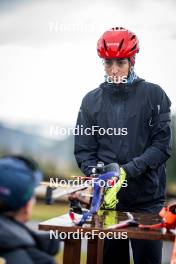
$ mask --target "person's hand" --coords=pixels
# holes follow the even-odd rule
[[[6,264],[6,260],[4,258],[0,257],[0,264]]]
[[[71,201],[75,200],[81,202],[83,204],[88,205],[90,204],[90,200],[91,196],[92,188],[88,187],[90,188],[87,188],[87,189],[83,191],[83,190],[81,191],[77,191],[73,193],[68,196],[68,199]]]
[[[123,183],[126,178],[126,173],[125,171],[121,166],[120,171],[120,175],[119,179],[116,184],[112,187],[106,189],[105,191],[104,198],[102,206],[102,208],[107,209],[114,209],[116,208],[116,204],[118,203],[117,197],[116,196],[120,189]]]

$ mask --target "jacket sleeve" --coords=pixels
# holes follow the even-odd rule
[[[21,263],[30,264],[34,264],[33,260],[30,257],[24,249],[15,249],[17,250],[12,250],[12,251],[7,253],[3,255],[3,259],[4,257],[7,263],[8,264],[19,264],[19,262]]]
[[[170,109],[171,103],[169,99],[165,93],[163,92],[162,98],[160,104],[160,110],[161,111],[155,110],[152,118],[152,126],[150,127],[151,131],[151,146],[147,148],[143,154],[138,157],[133,158],[131,161],[126,164],[122,165],[128,175],[131,177],[135,177],[139,175],[144,173],[148,169],[155,169],[166,162],[169,157],[170,157],[171,153],[171,116]]]
[[[49,233],[43,234],[42,232],[42,234],[31,231],[31,233],[35,240],[37,244],[37,248],[46,253],[50,255],[56,255],[59,251],[60,241],[55,239],[50,239]]]
[[[76,136],[75,134],[74,150],[74,154],[78,165],[81,170],[84,174],[88,176],[92,173],[92,168],[89,166],[95,166],[97,163],[97,148],[98,144],[97,143],[96,136],[91,130],[94,125],[94,122],[90,115],[89,111],[87,110],[89,109],[87,105],[86,98],[84,98],[81,105],[78,115],[76,126],[79,130],[79,134],[78,132]]]

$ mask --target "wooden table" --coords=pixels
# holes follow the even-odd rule
[[[161,240],[174,241],[175,237],[173,234],[168,233],[164,234],[159,230],[151,230],[141,229],[137,227],[132,226],[119,229],[109,229],[109,226],[119,223],[120,221],[127,220],[127,214],[122,212],[111,211],[105,210],[107,211],[100,211],[100,213],[93,216],[91,221],[86,222],[82,227],[75,226],[71,221],[69,215],[67,214],[46,221],[39,224],[39,230],[51,231],[64,232],[68,235],[71,232],[75,232],[86,235],[88,234],[85,232],[96,232],[96,235],[93,237],[89,236],[88,242],[87,253],[87,264],[102,264],[103,258],[103,239],[100,239],[98,234],[102,232],[106,234],[109,232],[113,232],[117,234],[124,232],[127,232],[128,238],[142,239],[157,240]],[[80,264],[81,242],[82,238],[80,234],[79,239],[74,239],[71,234],[69,238],[64,239],[64,249],[63,264]],[[132,213],[135,219],[141,224],[155,224],[161,222],[161,218],[157,214],[145,213]]]

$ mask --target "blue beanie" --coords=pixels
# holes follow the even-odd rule
[[[0,213],[11,211],[16,211],[24,206],[32,197],[34,193],[35,187],[39,184],[43,177],[41,172],[35,162],[29,159],[19,156],[8,156],[6,157],[0,158]]]

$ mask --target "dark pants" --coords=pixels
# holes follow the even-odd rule
[[[162,258],[162,241],[145,240],[131,239],[130,238],[133,254],[134,264],[161,264]],[[115,239],[111,240],[105,239],[104,244],[104,253],[103,264],[129,264],[130,262],[129,249],[129,239]]]
[[[130,239],[133,253],[134,264],[161,264],[162,260],[162,249],[163,243],[162,241],[146,240]],[[130,264],[129,243],[129,239],[105,239],[104,244],[104,249],[103,264]],[[148,208],[136,210],[134,211],[138,212],[159,213],[161,209],[163,206],[163,204],[159,204]],[[118,210],[121,211],[128,211],[126,210]]]

